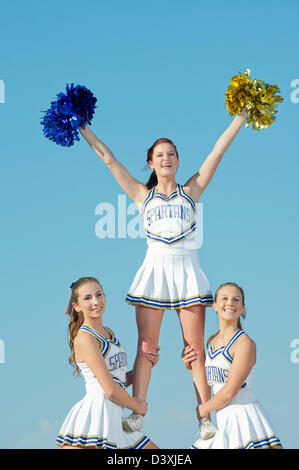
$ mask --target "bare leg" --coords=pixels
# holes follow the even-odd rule
[[[156,345],[158,344],[160,329],[164,311],[157,309],[142,306],[138,306],[136,309],[136,319],[138,331],[138,338],[137,353],[134,365],[133,382],[133,396],[145,401],[151,376],[152,363],[146,358],[145,354]]]
[[[198,359],[192,362],[191,365],[193,380],[198,404],[204,403],[210,399],[210,388],[207,383],[205,369],[205,359],[204,336],[205,314],[205,306],[199,305],[177,310],[180,321],[183,335],[184,345],[190,345],[198,355]]]

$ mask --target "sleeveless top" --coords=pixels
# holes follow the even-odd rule
[[[213,394],[217,393],[227,382],[228,375],[233,359],[230,353],[231,348],[236,341],[244,334],[247,334],[242,330],[238,330],[226,345],[214,350],[213,345],[214,340],[209,343],[206,358],[205,365],[207,381],[210,387],[212,387]],[[229,404],[228,406],[239,404],[251,403],[257,401],[255,394],[252,387],[254,372],[254,367],[253,367],[241,387],[237,394]]]
[[[186,194],[182,186],[178,184],[176,189],[170,196],[166,197],[159,193],[156,186],[152,188],[144,202],[142,208],[142,221],[147,239],[147,243],[149,247],[156,245],[172,248],[179,247],[189,247],[185,243],[187,239],[193,238],[196,230],[196,205],[189,195]]]
[[[111,335],[111,339],[105,337],[101,335],[96,331],[90,327],[82,325],[79,330],[87,331],[99,341],[102,354],[104,358],[108,369],[114,381],[118,383],[122,388],[126,389],[127,356],[126,351],[124,350],[112,331],[110,329],[106,328]],[[101,386],[93,373],[85,362],[77,363],[77,364],[80,369],[85,380],[86,391],[90,391]]]

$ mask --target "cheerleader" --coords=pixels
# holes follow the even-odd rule
[[[244,108],[235,118],[218,140],[199,170],[182,186],[176,183],[175,174],[179,164],[178,151],[170,139],[158,139],[148,150],[147,161],[153,173],[146,185],[136,180],[114,156],[108,147],[95,136],[88,126],[80,129],[82,135],[108,167],[122,188],[139,208],[147,237],[148,249],[143,263],[137,273],[129,290],[126,301],[135,307],[138,332],[138,342],[136,359],[134,364],[133,395],[145,401],[151,375],[152,363],[146,358],[146,353],[158,343],[160,328],[165,309],[176,310],[181,325],[184,344],[189,345],[198,353],[191,366],[198,405],[204,403],[210,398],[210,390],[206,381],[204,341],[205,307],[212,305],[213,299],[208,281],[199,263],[196,243],[192,244],[196,236],[196,204],[211,180],[224,154],[246,121],[247,112]],[[124,429],[133,431],[142,427],[143,416],[135,412],[123,421]],[[199,423],[201,436],[206,439],[214,435],[216,430],[211,421],[205,417]]]
[[[71,294],[66,314],[70,314],[70,319],[68,332],[71,351],[69,362],[74,366],[77,373],[81,371],[85,380],[86,392],[84,398],[74,405],[65,418],[56,441],[57,445],[64,449],[68,448],[127,449],[157,449],[158,447],[146,436],[137,431],[130,433],[124,431],[122,427],[123,408],[126,407],[142,416],[146,414],[148,405],[145,401],[130,396],[125,389],[132,383],[132,371],[127,372],[127,354],[111,329],[103,326],[103,316],[106,305],[106,298],[102,288],[97,279],[90,277],[82,277],[71,285]],[[154,365],[158,359],[158,346],[148,353],[147,359]]]
[[[218,288],[215,294],[214,308],[218,314],[219,326],[219,331],[208,340],[208,348],[205,366],[208,384],[213,389],[213,398],[198,406],[197,411],[199,417],[203,418],[209,415],[212,411],[216,411],[217,424],[218,430],[214,436],[208,440],[198,439],[192,447],[194,449],[253,449],[282,448],[279,438],[266,412],[258,400],[252,388],[253,377],[256,360],[256,346],[253,340],[243,331],[240,320],[240,316],[245,315],[245,306],[244,293],[241,287],[234,283],[225,283]],[[196,354],[188,345],[183,352],[183,360],[186,367],[190,370],[190,364]]]

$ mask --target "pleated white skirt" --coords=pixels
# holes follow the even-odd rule
[[[242,405],[234,405],[228,406],[222,410],[218,411],[216,415],[217,419],[217,424],[218,430],[213,438],[206,440],[198,439],[191,448],[196,449],[251,449],[282,448],[281,443],[273,426],[266,412],[259,402],[255,402]]]
[[[145,258],[134,279],[126,298],[126,302],[132,305],[142,305],[154,308],[163,309],[175,309],[200,304],[208,306],[212,305],[213,299],[209,283],[200,265],[198,255],[196,250],[172,250],[150,246],[147,251]]]
[[[89,389],[83,399],[76,403],[71,409],[67,415],[62,425],[56,440],[56,444],[61,447],[65,445],[86,448],[94,447],[104,449],[140,449],[144,448],[150,443],[150,439],[138,431],[129,433],[124,431],[122,427],[123,408],[106,398],[104,393],[100,386],[96,385]]]

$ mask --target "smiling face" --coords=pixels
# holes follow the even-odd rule
[[[155,170],[157,177],[160,176],[165,177],[174,175],[176,170],[179,166],[179,162],[175,148],[169,143],[164,142],[156,145],[153,150],[153,154],[149,164],[152,170]]]
[[[100,284],[94,281],[85,283],[77,288],[77,302],[74,302],[73,305],[74,309],[78,312],[83,312],[84,320],[91,319],[96,319],[103,316],[105,309],[106,303],[106,299],[104,293]]]
[[[241,314],[244,312],[245,308],[242,291],[238,287],[230,285],[225,285],[219,289],[216,294],[214,304],[214,308],[218,314],[219,320],[223,320],[227,322],[237,322]]]

